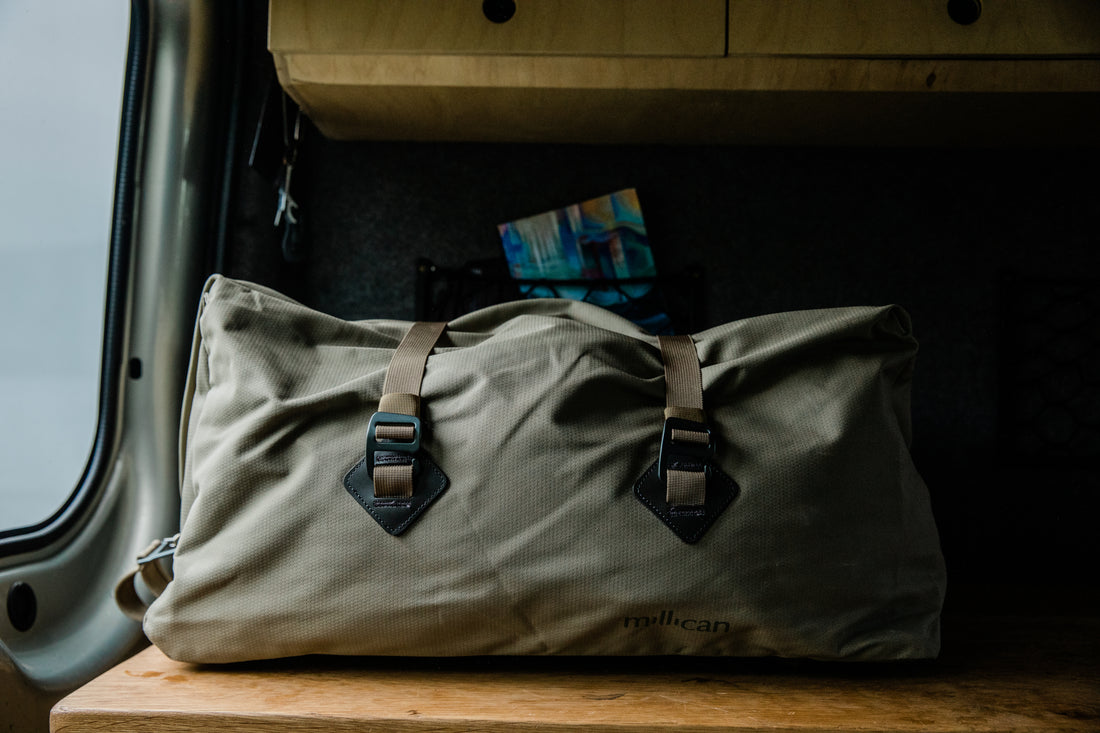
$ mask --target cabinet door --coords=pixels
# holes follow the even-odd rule
[[[484,3],[480,0],[419,0],[415,2],[393,2],[389,0],[271,0],[269,47],[273,54],[344,54],[369,53],[464,54],[537,54],[603,56],[723,56],[725,49],[725,0],[598,0],[533,0],[516,3]],[[494,14],[490,6],[506,6],[504,14]],[[509,18],[508,6],[515,7]]]
[[[729,0],[729,55],[862,56],[882,57],[949,56],[1037,56],[1084,55],[1100,53],[1100,3],[1093,0],[934,0],[783,0]]]

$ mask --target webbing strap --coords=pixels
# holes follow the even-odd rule
[[[400,425],[393,425],[381,424],[376,426],[375,433],[376,440],[407,442],[415,441],[415,428],[411,425],[404,424]],[[391,413],[392,410],[385,410]]]
[[[446,326],[446,322],[415,322],[395,350],[387,370],[378,412],[419,417],[421,384],[429,355]],[[405,498],[413,496],[415,474],[413,457],[409,455],[407,463],[380,465],[374,464],[374,455],[366,458],[371,462],[375,496],[385,498]],[[381,444],[388,442],[409,443],[419,439],[412,424],[376,424],[374,439]]]
[[[117,605],[125,615],[137,621],[142,621],[150,605],[138,592],[135,583],[139,576],[150,594],[155,598],[162,594],[173,577],[172,563],[176,543],[179,537],[178,533],[173,537],[154,541],[139,554],[137,566],[118,581],[114,593]]]
[[[704,423],[702,379],[696,349],[691,337],[686,335],[658,336],[666,380],[666,417],[678,417]]]
[[[690,336],[684,335],[658,336],[666,382],[666,419],[675,418],[705,424],[701,370],[695,345]],[[687,470],[670,468],[666,470],[666,501],[671,506],[700,506],[705,503],[706,485],[706,468],[700,465],[698,469]],[[709,444],[710,438],[709,433],[684,429],[671,429],[671,439],[673,443],[682,442],[697,444]]]
[[[388,394],[417,397],[415,411],[399,413],[418,416],[419,410],[418,398],[428,356],[446,327],[446,322],[415,322],[395,350],[387,371],[383,387],[383,400]],[[390,409],[381,411],[400,412]]]
[[[407,465],[395,466],[374,466],[372,479],[374,484],[375,496],[381,498],[405,498],[413,496],[414,486],[414,473],[413,466],[411,463]]]

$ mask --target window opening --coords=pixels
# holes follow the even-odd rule
[[[63,506],[74,490],[86,465],[97,429],[99,378],[117,146],[129,24],[129,6],[125,3],[89,3],[84,0],[6,0],[0,4],[0,64],[9,71],[0,84],[0,152],[6,173],[0,177],[0,205],[5,223],[0,232],[0,312],[5,314],[4,344],[0,351],[0,532],[42,523]]]

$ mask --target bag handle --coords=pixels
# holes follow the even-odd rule
[[[690,336],[658,336],[666,384],[666,407],[658,460],[646,470],[633,486],[633,492],[638,500],[686,543],[693,544],[699,541],[739,493],[740,487],[714,462],[715,442],[704,411],[701,367],[695,345]]]
[[[428,357],[446,327],[446,322],[415,322],[395,350],[387,371],[378,410],[371,418],[368,428],[367,449],[367,462],[374,485],[374,496],[388,498],[405,498],[413,496],[421,429],[419,417],[421,385]]]
[[[436,343],[446,328],[446,322],[418,322],[414,323],[397,347],[392,357],[386,375],[378,411],[419,416],[419,394],[427,360]]]
[[[136,582],[139,577],[153,598],[159,597],[173,578],[173,562],[176,546],[180,535],[177,532],[174,536],[154,541],[138,555],[136,567],[120,579],[116,585],[114,593],[116,602],[121,611],[131,619],[142,621],[149,604],[137,590]]]
[[[666,401],[665,418],[658,469],[658,478],[666,484],[666,501],[669,506],[693,507],[705,505],[707,480],[706,462],[714,453],[714,445],[703,407],[703,394],[700,363],[694,342],[689,335],[658,336],[666,382]]]

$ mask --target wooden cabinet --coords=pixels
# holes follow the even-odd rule
[[[270,49],[277,54],[340,54],[375,53],[426,54],[480,54],[692,57],[725,55],[726,0],[599,0],[536,0],[520,4],[507,20],[484,7],[482,0],[418,0],[414,2],[393,2],[389,0],[277,0],[270,5]]]
[[[910,145],[1095,144],[1100,118],[1100,4],[1090,0],[971,0],[981,15],[966,25],[952,18],[945,0],[848,1],[842,0],[691,0],[687,3],[656,0],[526,0],[505,23],[490,21],[478,0],[391,3],[380,0],[271,0],[269,45],[281,83],[324,134],[337,139],[385,139],[578,142],[699,142],[787,144]]]
[[[952,14],[947,0],[783,0],[729,0],[729,54],[738,55],[869,57],[968,57],[972,58],[1063,57],[1100,54],[1100,3],[1080,0],[993,0],[965,2]]]

